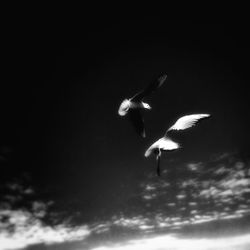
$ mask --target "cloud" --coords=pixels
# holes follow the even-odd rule
[[[203,249],[216,249],[216,244],[222,249],[230,250],[234,248],[226,248],[226,239],[220,237],[220,241],[206,239],[200,240],[188,239],[184,240],[177,235],[168,235],[173,231],[178,232],[187,226],[197,226],[208,223],[215,223],[235,219],[245,218],[250,212],[250,202],[248,198],[250,191],[250,180],[248,170],[249,166],[230,154],[223,154],[212,161],[204,162],[189,162],[175,166],[168,165],[168,172],[159,179],[149,176],[139,185],[140,189],[136,196],[136,212],[132,211],[134,207],[129,207],[129,203],[124,202],[125,207],[120,214],[116,214],[109,219],[75,227],[71,226],[65,222],[53,227],[46,225],[41,221],[47,216],[52,202],[32,201],[30,210],[14,210],[9,206],[1,206],[0,211],[0,242],[4,249],[15,249],[36,244],[43,244],[48,245],[78,241],[92,247],[97,246],[95,242],[98,238],[99,246],[105,244],[105,238],[109,239],[109,246],[93,248],[97,250],[126,249],[146,249],[150,250],[163,249],[168,242],[170,249],[183,249],[183,244],[195,250],[194,246],[208,247]],[[9,185],[9,189],[24,197],[35,192],[31,187],[24,187],[18,184],[13,183]],[[124,242],[124,238],[129,239],[143,235],[149,236],[153,233],[164,232],[168,234],[163,237],[152,237],[148,240],[137,240]],[[246,242],[244,236],[234,236],[229,238],[233,244],[239,240]],[[112,244],[120,241],[121,234],[123,238],[124,246]],[[9,201],[15,198],[9,196]]]
[[[1,249],[4,250],[19,249],[30,245],[44,243],[42,244],[48,245],[58,243],[75,241],[82,240],[90,234],[90,231],[87,226],[71,227],[65,224],[60,224],[53,227],[45,225],[42,221],[37,218],[31,213],[27,211],[21,210],[9,210],[0,210],[0,218],[3,218],[0,222],[0,239]]]
[[[215,238],[209,239],[204,238],[198,239],[187,239],[179,238],[174,235],[170,235],[160,236],[142,239],[133,240],[122,244],[118,244],[111,246],[103,246],[90,249],[93,250],[164,250],[184,250],[182,249],[189,250],[197,249],[202,250],[236,250],[234,249],[241,250],[247,250],[250,245],[250,233],[245,235],[230,237]]]

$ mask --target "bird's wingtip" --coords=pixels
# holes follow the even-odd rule
[[[167,78],[167,74],[165,73],[161,75],[158,79],[162,84]]]
[[[211,116],[212,115],[207,113],[202,115],[203,117],[201,118],[210,118]]]

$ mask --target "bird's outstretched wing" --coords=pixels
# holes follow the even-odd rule
[[[137,109],[131,109],[129,112],[129,116],[132,123],[137,133],[144,138],[145,138],[146,134],[145,135],[145,130],[143,118],[139,110]]]
[[[165,81],[167,77],[167,76],[168,75],[164,74],[160,76],[150,84],[143,90],[139,92],[131,98],[131,101],[141,101],[144,97],[149,95],[151,94],[161,86]]]
[[[198,121],[202,119],[210,116],[210,114],[193,114],[191,115],[187,115],[180,118],[175,122],[175,124],[168,129],[165,135],[165,137],[167,133],[172,130],[184,130],[188,128],[193,127]]]

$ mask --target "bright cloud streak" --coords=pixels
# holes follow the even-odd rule
[[[108,246],[98,247],[90,250],[190,250],[234,250],[245,250],[249,249],[250,245],[250,234],[240,236],[210,239],[181,239],[174,236],[166,235],[168,236],[162,236],[146,239],[142,239],[138,240],[130,241],[121,245],[112,246]]]

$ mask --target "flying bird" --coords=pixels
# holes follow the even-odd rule
[[[160,176],[160,161],[161,153],[164,151],[170,151],[175,150],[181,147],[179,143],[175,142],[169,138],[168,133],[171,131],[175,131],[184,130],[192,127],[195,126],[198,121],[202,119],[210,116],[210,114],[191,114],[193,115],[189,115],[183,116],[176,121],[174,125],[173,125],[166,131],[165,135],[154,143],[147,149],[145,153],[145,157],[147,157],[153,153],[156,155],[157,165],[157,175]]]
[[[125,116],[125,115],[129,114],[130,119],[137,133],[143,137],[145,137],[146,136],[143,118],[141,112],[141,110],[150,110],[151,106],[147,103],[143,102],[143,99],[150,95],[160,87],[165,81],[168,75],[164,74],[163,74],[146,87],[145,89],[139,92],[132,97],[128,99],[124,99],[121,104],[118,110],[118,114],[121,116]]]

